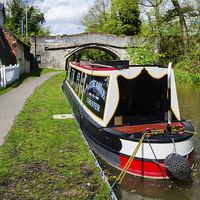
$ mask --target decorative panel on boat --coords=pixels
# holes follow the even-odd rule
[[[85,96],[84,94],[83,102],[87,107],[90,110],[97,116],[102,119],[103,119],[104,112],[106,100],[109,77],[107,76],[99,76],[87,75],[85,89]]]

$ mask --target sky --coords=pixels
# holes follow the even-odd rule
[[[50,26],[51,28],[51,35],[61,35],[65,34],[70,35],[76,34],[83,33],[85,29],[80,23],[80,18],[82,17],[83,13],[87,11],[89,5],[93,5],[94,0],[36,0],[34,4],[36,4],[41,10],[44,13],[46,22],[44,26]]]

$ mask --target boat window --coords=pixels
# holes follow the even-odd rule
[[[80,86],[81,78],[83,78],[83,79],[82,83],[84,80],[84,76],[82,76],[82,72],[76,69],[69,67],[68,70],[67,75],[67,79],[69,82],[74,91],[79,95],[80,93]],[[83,83],[82,84],[83,86]]]
[[[86,79],[85,88],[85,94],[83,100],[83,102],[90,111],[91,111],[97,116],[102,119],[103,119],[104,112],[108,86],[109,78],[108,76],[103,76],[87,75]]]
[[[77,75],[76,80],[75,89],[77,92],[80,82],[80,72],[78,72]]]
[[[82,94],[83,86],[85,82],[85,78],[86,74],[84,73],[82,73],[81,82],[79,92],[79,98],[83,99],[82,98]]]
[[[86,91],[87,85],[87,83],[89,76],[88,74],[85,74],[85,78],[83,84],[83,89],[82,92],[84,96]]]
[[[67,77],[66,77],[69,82],[69,80],[71,68],[69,65],[67,73]]]
[[[71,70],[70,79],[70,84],[73,85],[74,83],[75,69],[73,69]]]

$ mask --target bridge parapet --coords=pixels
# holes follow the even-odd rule
[[[60,37],[56,36],[45,37],[41,36],[31,36],[30,40],[31,42],[31,53],[36,57],[41,58],[40,66],[46,68],[64,69],[65,65],[66,59],[78,51],[88,48],[94,48],[102,50],[107,52],[111,54],[114,58],[118,57],[121,59],[125,59],[126,55],[126,47],[129,43],[132,46],[134,46],[135,39],[133,37],[121,36],[112,35],[100,33],[84,33],[86,34],[81,34],[65,36]]]

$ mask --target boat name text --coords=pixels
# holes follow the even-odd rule
[[[87,101],[88,105],[89,105],[95,110],[98,112],[100,112],[100,105],[91,100],[92,99],[87,98]]]

